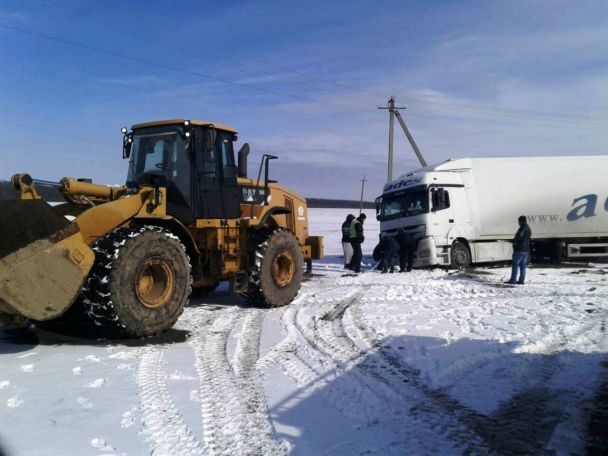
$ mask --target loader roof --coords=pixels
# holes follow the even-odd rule
[[[200,126],[210,126],[216,129],[225,131],[236,134],[238,132],[231,127],[219,124],[213,122],[185,119],[172,119],[168,120],[164,120],[148,122],[144,123],[136,124],[131,127],[133,129],[164,125],[183,124],[187,120],[189,120],[193,125]]]

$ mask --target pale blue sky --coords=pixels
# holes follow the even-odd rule
[[[362,175],[367,175],[366,198],[371,200],[380,192],[386,176],[388,114],[375,108],[393,95],[409,108],[403,114],[428,163],[464,156],[608,154],[608,2],[602,1],[350,1],[164,2],[142,1],[34,2],[4,0],[0,5],[0,179],[22,170],[42,179],[58,179],[67,175],[113,184],[124,183],[127,168],[121,157],[121,127],[148,120],[181,117],[216,121],[239,129],[239,143],[251,143],[250,173],[257,168],[262,152],[281,156],[273,165],[273,178],[307,196],[358,199]],[[396,130],[395,175],[414,169],[418,165],[400,130]]]

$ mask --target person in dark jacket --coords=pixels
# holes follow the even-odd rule
[[[350,226],[355,217],[353,214],[348,214],[344,222],[341,227],[342,235],[342,243],[344,255],[344,267],[348,269],[353,255],[353,250],[350,241]]]
[[[414,257],[416,246],[416,241],[413,235],[403,230],[399,230],[396,239],[399,245],[400,267],[400,272],[410,272],[413,267]]]
[[[505,283],[523,285],[525,281],[526,271],[526,265],[530,249],[531,230],[527,223],[526,217],[522,215],[518,219],[519,227],[512,242],[513,244],[512,271],[510,280]],[[519,278],[517,281],[518,270],[519,268]]]
[[[379,267],[378,267],[381,271],[381,273],[394,272],[395,260],[400,251],[400,246],[394,236],[386,235],[381,238],[380,243],[381,257]]]
[[[353,249],[353,256],[350,265],[352,270],[357,273],[361,272],[361,268],[362,254],[361,245],[364,241],[364,237],[363,224],[366,218],[366,214],[362,213],[360,216],[353,220],[350,226],[350,242]]]

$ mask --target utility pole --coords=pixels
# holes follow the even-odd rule
[[[396,116],[409,142],[422,166],[428,166],[406,125],[398,109],[406,109],[406,106],[399,107],[395,107],[395,97],[392,95],[388,101],[388,107],[379,106],[378,109],[389,109],[389,131],[388,154],[388,162],[387,183],[393,180],[393,148],[394,126],[394,118]]]
[[[392,181],[393,169],[393,154],[394,122],[394,97],[391,97],[388,102],[389,108],[389,131],[388,148],[389,146],[388,155],[388,163],[387,182]]]
[[[361,191],[360,206],[360,210],[359,214],[360,216],[362,212],[362,208],[364,189],[364,185],[367,180],[366,181],[365,174],[362,180],[361,179],[362,184]]]

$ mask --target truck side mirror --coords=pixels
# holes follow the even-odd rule
[[[445,206],[445,191],[443,188],[439,188],[437,192],[438,194],[438,200],[440,209],[443,209]]]
[[[434,189],[431,191],[432,211],[434,212],[438,210],[439,208],[439,204],[438,191]]]

